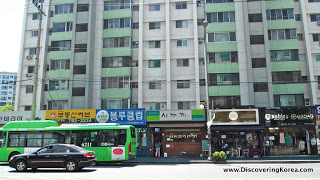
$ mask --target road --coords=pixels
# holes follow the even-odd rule
[[[3,162],[0,166],[0,179],[11,180],[61,180],[66,179],[89,180],[101,179],[116,180],[154,180],[152,179],[161,180],[200,180],[223,179],[298,179],[320,179],[320,163],[284,164],[105,164],[97,166],[88,167],[79,172],[65,172],[64,169],[40,169],[35,172],[29,170],[26,172],[16,172],[15,169],[11,168]],[[264,172],[225,172],[227,167],[244,171],[266,171]],[[287,172],[290,171],[295,171],[297,170],[312,170],[312,172]]]

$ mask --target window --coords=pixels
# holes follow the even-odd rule
[[[79,66],[74,66],[73,73],[74,74],[86,74],[86,65],[77,65]]]
[[[72,88],[72,96],[85,96],[85,88],[83,87],[78,87],[76,88]]]
[[[131,26],[131,18],[121,18],[119,19],[105,19],[104,22],[104,29],[109,29],[126,28],[130,28]]]
[[[221,3],[234,2],[233,0],[206,0],[206,3]]]
[[[70,69],[70,60],[51,60],[50,66],[50,70],[59,70]]]
[[[73,4],[68,4],[66,5],[56,5],[55,8],[55,14],[62,14],[73,13]]]
[[[178,59],[177,62],[177,67],[188,67],[189,65],[189,59]]]
[[[33,93],[33,86],[31,85],[27,85],[26,88],[26,93]]]
[[[113,78],[102,78],[101,85],[102,89],[109,89],[130,88],[130,81],[129,77],[117,77]]]
[[[270,60],[273,61],[298,61],[298,50],[280,50],[276,51],[270,51]]]
[[[89,11],[89,4],[78,4],[77,7],[77,12],[84,12]]]
[[[185,2],[178,2],[180,3],[176,3],[176,9],[187,9],[187,3]]]
[[[312,14],[311,16],[310,14],[311,22],[315,22],[316,20],[316,22],[320,21],[320,14]]]
[[[177,83],[177,89],[188,88],[190,88],[190,81],[188,80],[178,80]]]
[[[87,44],[75,44],[75,47],[74,51],[75,53],[82,52],[87,52]]]
[[[319,41],[320,41],[320,34],[313,34],[313,40],[314,42]]]
[[[108,11],[111,10],[127,9],[130,9],[131,7],[130,0],[120,0],[122,1],[116,0],[118,1],[104,1],[104,10]]]
[[[54,90],[68,90],[68,80],[49,80],[49,91]]]
[[[161,25],[160,22],[155,22],[153,23],[149,23],[149,30],[158,29],[160,29]]]
[[[150,107],[149,110],[160,110],[160,108],[161,104],[159,103],[151,103],[149,107]]]
[[[155,82],[149,82],[149,89],[161,89],[161,82],[159,81]]]
[[[282,20],[291,19],[295,19],[294,14],[294,10],[292,9],[278,9],[276,10],[268,10],[266,11],[267,19],[268,20]]]
[[[180,21],[176,21],[176,28],[187,28],[188,26],[188,21],[186,20],[182,20]]]
[[[320,2],[320,0],[308,0],[308,2]]]
[[[250,44],[264,44],[264,35],[251,35],[250,38]]]
[[[29,106],[25,106],[24,110],[27,111],[31,111],[31,108],[33,107]]]
[[[209,86],[218,85],[238,85],[240,84],[239,79],[239,74],[237,73],[231,73],[229,74],[209,74]]]
[[[295,17],[296,21],[301,21],[301,19],[300,14],[295,14]]]
[[[269,40],[278,40],[293,39],[297,39],[296,29],[283,29],[281,30],[269,30],[268,32],[268,36]]]
[[[257,13],[259,14],[248,14],[249,23],[250,22],[262,22],[262,13]]]
[[[190,109],[190,102],[178,102],[178,109]]]
[[[132,44],[132,48],[139,48],[139,41],[133,41]]]
[[[36,53],[36,48],[30,48],[29,51],[29,55],[35,55]]]
[[[160,4],[155,4],[153,5],[149,5],[149,11],[160,11]]]
[[[40,19],[40,14],[39,13],[35,13],[33,14],[32,15],[32,20],[36,20]]]
[[[197,3],[197,7],[204,7],[204,3],[205,5],[204,0],[198,0]]]
[[[103,41],[103,48],[107,48],[124,47],[130,47],[131,45],[131,37],[116,37],[114,38],[104,38]]]
[[[274,105],[275,107],[284,106],[304,106],[304,99],[303,95],[274,95]]]
[[[200,79],[199,82],[200,86],[206,86],[206,82],[205,79]]]
[[[31,37],[37,37],[38,35],[38,31],[36,29],[35,31],[31,31]]]
[[[48,110],[61,110],[66,109],[68,105],[68,101],[55,100],[53,101],[48,101]]]
[[[289,83],[287,84],[296,83],[300,83],[302,82],[301,73],[300,71],[288,71],[284,72],[272,72],[272,80],[273,84],[284,84]]]
[[[27,74],[28,73],[34,73],[34,66],[28,66]]]
[[[217,97],[209,97],[209,102],[213,102],[213,106],[216,107],[234,107],[242,105],[240,103],[240,96],[219,96]]]
[[[320,54],[316,54],[315,57],[316,61],[320,61]]]
[[[188,40],[177,40],[177,47],[187,47],[188,45]]]
[[[149,60],[149,68],[160,68],[161,66],[161,60]]]
[[[209,63],[225,63],[238,62],[238,59],[237,52],[222,52],[220,53],[210,53],[208,54],[209,58]]]
[[[268,83],[255,83],[253,84],[254,86],[254,92],[268,92]]]
[[[207,13],[207,19],[208,23],[225,22],[235,22],[235,12],[216,12],[214,13]]]
[[[88,31],[88,23],[83,23],[85,24],[77,24],[76,27],[76,32],[84,32]]]
[[[126,67],[130,67],[131,65],[131,57],[127,56],[122,56],[124,57],[103,57],[102,60],[102,67],[105,68],[109,68]]]
[[[204,19],[198,19],[197,22],[198,27],[199,26],[203,26],[203,23]]]
[[[131,88],[138,88],[138,82],[131,82]]]
[[[139,23],[133,23],[132,25],[132,29],[139,29]]]
[[[224,32],[222,33],[208,33],[208,42],[223,42],[236,41],[236,36],[235,32]]]
[[[160,48],[160,41],[149,41],[149,48]]]
[[[52,41],[51,44],[51,50],[54,51],[62,51],[71,50],[71,41]]]
[[[139,11],[139,6],[137,5],[132,5],[132,11]]]
[[[266,58],[252,58],[252,68],[262,68],[266,67]]]
[[[303,41],[303,35],[301,34],[297,34],[297,38],[299,41]]]
[[[72,22],[68,22],[64,23],[53,23],[53,27],[52,31],[55,32],[67,32],[72,31]]]

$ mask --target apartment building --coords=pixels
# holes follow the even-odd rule
[[[13,105],[13,101],[15,101],[16,90],[17,74],[18,73],[10,72],[0,72],[0,92],[1,90],[0,99],[0,108],[1,108],[7,104]]]

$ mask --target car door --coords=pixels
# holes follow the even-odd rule
[[[37,151],[32,155],[28,157],[28,165],[31,167],[50,167],[50,158],[52,150],[52,146],[48,146],[43,148],[42,148]]]
[[[67,146],[61,145],[55,145],[52,150],[52,154],[50,158],[51,165],[54,167],[64,167],[64,165],[66,161],[68,158],[69,152],[69,148]]]

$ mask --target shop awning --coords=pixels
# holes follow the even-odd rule
[[[210,127],[211,131],[261,131],[267,129],[263,126],[240,126],[242,125],[236,126],[225,126],[213,125]]]

